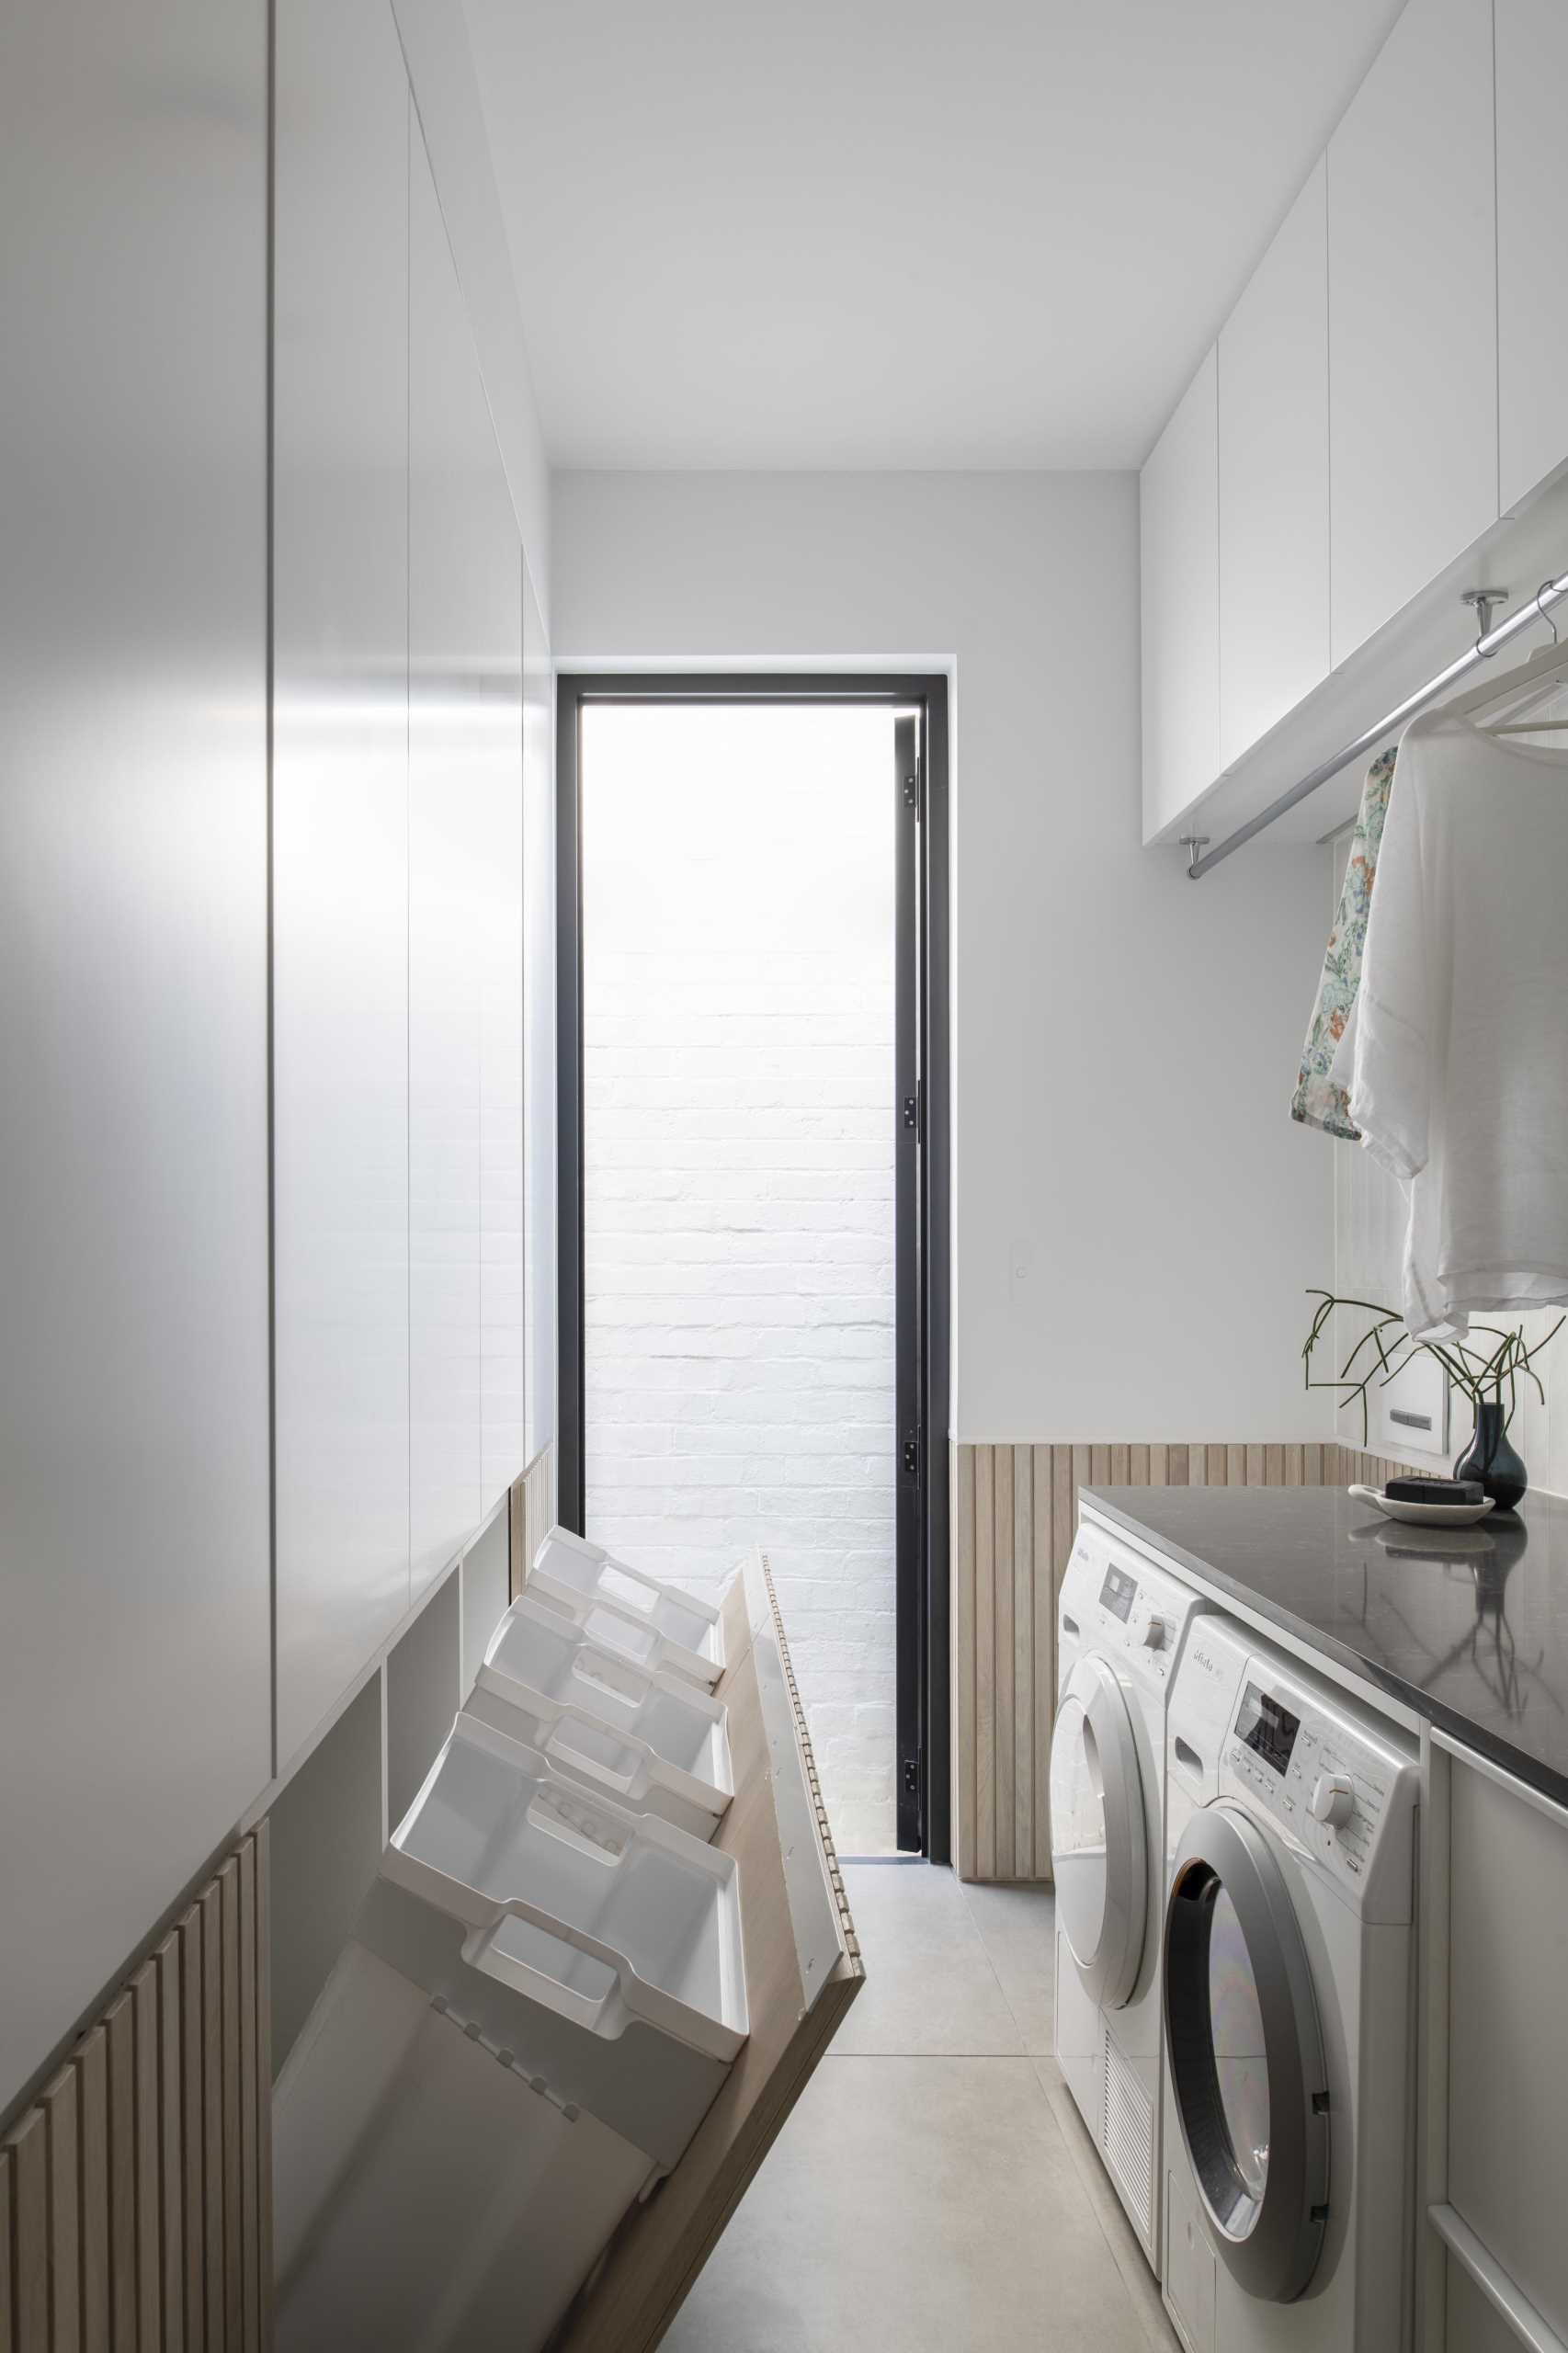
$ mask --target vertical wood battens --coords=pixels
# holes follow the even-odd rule
[[[101,2022],[89,2030],[74,2056],[78,2078],[81,2213],[82,2217],[81,2332],[84,2353],[109,2353],[111,2343],[108,2037]]]
[[[257,2136],[257,2235],[259,2339],[263,2353],[269,2353],[273,2343],[273,2250],[272,2209],[273,2187],[272,2122],[271,1947],[269,1850],[269,1824],[264,1819],[255,1831],[256,1995],[254,2019],[258,2093]]]
[[[1033,1565],[1032,1454],[1028,1445],[1012,1448],[1013,1527],[1011,1543],[1014,1582],[1014,1857],[1016,1875],[1028,1877],[1033,1868],[1034,1632]]]
[[[13,2165],[9,2149],[0,2148],[0,2353],[14,2353],[12,2252],[14,2231],[13,2199]]]
[[[1049,1743],[1042,1735],[1042,1726],[1049,1719],[1055,1683],[1055,1620],[1052,1529],[1053,1495],[1050,1448],[1033,1447],[1030,1465],[1032,1514],[1029,1549],[1033,1597],[1034,1632],[1033,1686],[1036,1696],[1033,1732],[1033,1822],[1032,1874],[1038,1877],[1050,1871],[1049,1810]]]
[[[990,1880],[997,1876],[994,1750],[995,1711],[994,1449],[975,1449],[974,1505],[975,1552],[975,1743],[973,1765],[976,1821],[976,1878]]]
[[[237,1915],[238,1947],[237,1992],[240,2035],[239,2078],[240,2320],[238,2344],[244,2353],[260,2353],[260,2332],[257,2144],[258,2072],[256,2023],[256,1854],[253,1843],[246,1841],[238,1854]]]
[[[956,1587],[952,1608],[956,1632],[954,1669],[956,1693],[954,1756],[972,1761],[975,1755],[975,1449],[954,1446],[951,1483],[953,1501],[952,1534]],[[957,1826],[957,1863],[960,1877],[977,1876],[975,1774],[971,1768],[960,1775],[954,1816]]]
[[[8,2149],[13,2179],[13,2269],[17,2353],[49,2353],[50,2322],[49,2269],[49,2211],[46,2118],[41,2107],[35,2107],[17,2128]]]
[[[270,2258],[269,2033],[266,2017],[266,1824],[230,1855],[187,1913],[82,2035],[43,2092],[0,2144],[0,2353],[262,2353],[267,2340]]]
[[[953,1444],[952,1604],[955,1626],[955,1852],[960,1876],[979,1881],[1050,1876],[1049,1756],[1055,1699],[1057,1599],[1076,1530],[1077,1492],[1082,1484],[1320,1485],[1359,1476],[1378,1483],[1394,1466],[1333,1443],[1112,1442],[1102,1444]]]
[[[159,2069],[160,2277],[163,2353],[184,2353],[184,2296],[183,2122],[181,2102],[181,2024],[180,1937],[176,1928],[165,1939],[156,1955],[159,2018]]]
[[[139,2346],[159,2346],[162,2326],[161,2204],[159,2120],[161,2097],[159,1992],[156,1959],[150,1959],[132,1979],[135,2043],[135,2232]]]
[[[135,2014],[133,1995],[125,1990],[111,2003],[103,2021],[107,2058],[108,2174],[107,2222],[108,2242],[111,2340],[116,2353],[134,2352],[137,2341],[136,2251]]]
[[[1002,1881],[1016,1876],[1014,1790],[1015,1732],[1017,1696],[1015,1691],[1013,1454],[1010,1446],[993,1449],[994,1595],[994,1666],[995,1874]]]
[[[80,2353],[81,2222],[78,2136],[78,2077],[74,2066],[68,2064],[56,2075],[40,2097],[47,2120],[47,2161],[49,2211],[49,2291],[51,2353]]]

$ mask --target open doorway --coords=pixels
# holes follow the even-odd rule
[[[631,1563],[711,1595],[753,1542],[769,1554],[835,1835],[846,1853],[947,1852],[946,1381],[945,989],[946,803],[945,680],[562,678],[560,685],[562,1318],[562,1516]]]

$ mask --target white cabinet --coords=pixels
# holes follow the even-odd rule
[[[1219,347],[1219,426],[1220,765],[1239,757],[1322,681],[1330,667],[1327,241],[1326,172],[1321,159],[1221,333]]]
[[[1560,2338],[1568,2335],[1568,2245],[1563,2234],[1561,2186],[1568,2172],[1568,2012],[1562,2000],[1559,1959],[1568,1905],[1568,1814],[1480,1763],[1456,1755],[1449,1769],[1448,1907],[1448,2178],[1438,2213],[1449,2243],[1468,2251],[1469,2263],[1449,2256],[1449,2353],[1473,2353],[1511,2340],[1507,2331],[1478,2335],[1471,2322],[1484,2305],[1465,2271],[1478,2271],[1534,2309]]]
[[[1219,771],[1219,523],[1217,353],[1211,348],[1147,461],[1141,478],[1143,778],[1143,838],[1152,840],[1213,782]]]
[[[1492,23],[1491,0],[1410,0],[1328,148],[1333,658],[1339,665],[1497,519],[1497,411]]]
[[[81,1],[6,10],[0,72],[0,2110],[4,2110],[221,1843],[270,1772],[267,1385],[266,517],[267,9],[254,1],[161,0],[157,7]],[[0,2343],[11,2344],[8,2290],[0,2283]],[[0,2220],[0,2273],[9,2266],[8,2216]],[[74,2304],[53,2333],[75,2342]]]
[[[1568,458],[1568,310],[1562,299],[1561,207],[1564,94],[1568,89],[1568,9],[1562,0],[1495,0],[1500,484],[1502,508],[1506,513]],[[1517,594],[1534,585],[1518,581]]]
[[[273,901],[277,1484],[277,1741],[280,1762],[295,1750],[409,1606],[408,901],[408,90],[396,31],[384,0],[348,0],[332,8],[283,0],[277,9]]]
[[[414,1597],[449,1562],[494,1499],[523,1466],[522,1195],[522,637],[520,551],[484,391],[418,121],[410,127],[409,436],[409,1274],[411,1558]]]

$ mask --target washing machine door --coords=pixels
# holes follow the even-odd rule
[[[1051,1755],[1051,1818],[1056,1917],[1090,1998],[1108,2009],[1124,2006],[1136,1987],[1144,1950],[1148,1870],[1142,1777],[1134,1732],[1125,1696],[1108,1660],[1091,1654],[1077,1662],[1059,1706]]]
[[[1164,1932],[1164,2000],[1167,2063],[1183,2138],[1217,2251],[1244,2290],[1260,2301],[1290,2302],[1307,2290],[1321,2252],[1329,2193],[1328,2082],[1311,1967],[1291,1897],[1270,1836],[1242,1809],[1221,1799],[1195,1813],[1176,1849],[1166,1902]]]

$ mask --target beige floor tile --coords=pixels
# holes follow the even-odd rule
[[[916,1865],[847,1865],[845,1871],[848,1898],[867,1969],[867,1983],[849,2011],[833,2048],[839,2055],[1022,2054],[1026,2047],[986,1948],[950,1870]]]
[[[960,1893],[979,1933],[1018,2029],[1024,2049],[1031,2054],[1049,2055],[1054,2051],[1054,1893],[1050,1886],[960,1884]]]
[[[829,2058],[817,2073],[665,2340],[665,2353],[1146,2353],[1148,2339],[1033,2063],[1021,2057]]]
[[[1152,2353],[1180,2353],[1179,2344],[1164,2308],[1160,2289],[1054,2058],[1035,2059],[1037,2075],[1057,2120],[1066,2148],[1097,2218],[1142,2331],[1142,2340]]]

